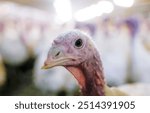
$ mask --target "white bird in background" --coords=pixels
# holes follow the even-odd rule
[[[0,5],[0,14],[0,23],[3,23],[3,28],[0,32],[1,39],[0,46],[1,56],[2,54],[3,59],[7,64],[14,65],[19,65],[23,63],[29,59],[29,58],[34,56],[34,58],[36,54],[35,51],[36,47],[39,42],[41,37],[41,33],[42,25],[49,25],[50,21],[49,18],[50,18],[49,14],[43,11],[41,11],[37,9],[27,7],[23,7],[15,4],[4,3],[3,5]]]
[[[106,81],[107,81],[109,85],[118,85],[122,84],[126,82],[127,70],[128,66],[127,64],[128,60],[128,56],[130,48],[129,43],[130,45],[128,30],[124,31],[124,27],[118,28],[115,24],[111,23],[109,20],[103,23],[106,25],[102,25],[103,27],[98,28],[97,33],[97,35],[94,40],[100,53],[101,53],[101,58],[103,62],[104,71],[106,76]]]
[[[41,33],[41,29],[39,24],[37,23],[33,23],[34,20],[30,20],[30,23],[26,22],[25,21],[26,27],[26,28],[22,30],[22,32],[21,39],[26,48],[29,53],[30,57],[36,57],[36,53],[35,51],[37,46],[41,39],[42,40],[41,38],[45,38],[43,37],[42,37]]]
[[[133,56],[134,54],[133,58],[134,66],[133,71],[134,75],[133,73],[132,77],[135,81],[144,82],[145,82],[149,83],[150,81],[150,53],[149,48],[150,42],[149,38],[150,40],[150,36],[148,35],[150,31],[148,28],[148,24],[143,22],[144,24],[141,25],[139,32],[137,35],[136,39],[135,37],[134,49],[135,47],[134,51]]]
[[[18,65],[22,63],[28,59],[28,53],[26,48],[23,44],[20,39],[20,36],[18,32],[17,27],[18,27],[20,26],[16,26],[12,19],[4,21],[3,21],[5,25],[3,31],[4,32],[1,32],[2,39],[1,39],[2,41],[0,45],[0,49],[3,60],[7,63],[11,65]]]

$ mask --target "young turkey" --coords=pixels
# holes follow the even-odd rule
[[[119,26],[118,27],[116,23],[111,21],[112,20],[105,19],[100,26],[98,26],[97,34],[95,38],[93,39],[97,46],[97,48],[100,53],[102,62],[103,62],[104,71],[107,83],[112,86],[113,85],[120,85],[126,82],[127,70],[128,65],[127,64],[128,60],[128,56],[130,48],[129,43],[130,45],[130,40],[128,30],[125,26],[121,25]]]
[[[50,22],[50,16],[47,12],[43,11],[33,8],[25,6],[23,6],[7,2],[9,3],[2,3],[0,6],[0,48],[1,54],[5,62],[8,64],[16,66],[20,65],[27,61],[30,57],[35,57],[36,55],[36,48],[41,38],[44,38],[41,34],[43,26],[45,25],[49,26]]]
[[[3,60],[7,63],[11,65],[18,65],[24,62],[28,59],[28,52],[26,48],[23,44],[20,39],[20,36],[17,29],[19,29],[16,25],[13,20],[9,19],[11,20],[7,20],[3,21],[5,26],[4,25],[3,32],[1,32],[2,37],[0,47],[1,54],[3,58]]]
[[[128,91],[123,90],[123,88],[119,90],[118,88],[112,88],[108,87],[106,83],[104,78],[104,74],[102,64],[99,53],[93,42],[90,37],[83,33],[79,31],[74,30],[62,34],[60,35],[54,40],[52,45],[48,53],[48,55],[43,67],[41,68],[46,69],[51,68],[57,66],[63,66],[69,71],[70,71],[77,80],[79,84],[83,95],[102,95],[100,96],[109,95],[127,95]],[[134,87],[130,92],[134,90],[139,90]],[[150,89],[150,88],[147,84],[146,86]]]
[[[144,82],[149,83],[150,81],[150,48],[149,50],[150,46],[150,36],[148,35],[150,31],[148,26],[148,22],[142,22],[138,33],[137,34],[135,39],[133,40],[135,41],[134,46],[135,49],[134,50],[133,56],[134,64],[134,71],[133,69],[134,74],[132,76],[133,79],[139,82]]]

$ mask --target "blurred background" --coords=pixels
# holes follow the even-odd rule
[[[140,82],[145,83],[150,83],[150,0],[0,0],[0,95],[71,95],[78,95],[80,94],[77,83],[71,74],[62,67],[59,67],[47,70],[41,70],[44,60],[46,59],[47,53],[51,43],[56,36],[62,32],[73,29],[79,29],[87,33],[92,37],[96,44],[102,59],[106,80],[109,86],[116,86],[128,83]]]

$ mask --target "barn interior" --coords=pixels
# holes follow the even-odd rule
[[[60,66],[52,69],[44,70],[40,69],[43,65],[52,42],[60,33],[70,30],[77,29],[82,31],[88,34],[96,44],[102,60],[106,81],[109,86],[120,86],[126,84],[137,83],[137,82],[149,84],[150,82],[150,0],[77,0],[0,0],[0,96],[54,96],[81,95],[79,89],[77,81],[74,78],[65,68]]]

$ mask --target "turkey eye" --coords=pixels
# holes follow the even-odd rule
[[[77,39],[75,42],[75,46],[79,48],[82,47],[83,42],[82,39]]]

